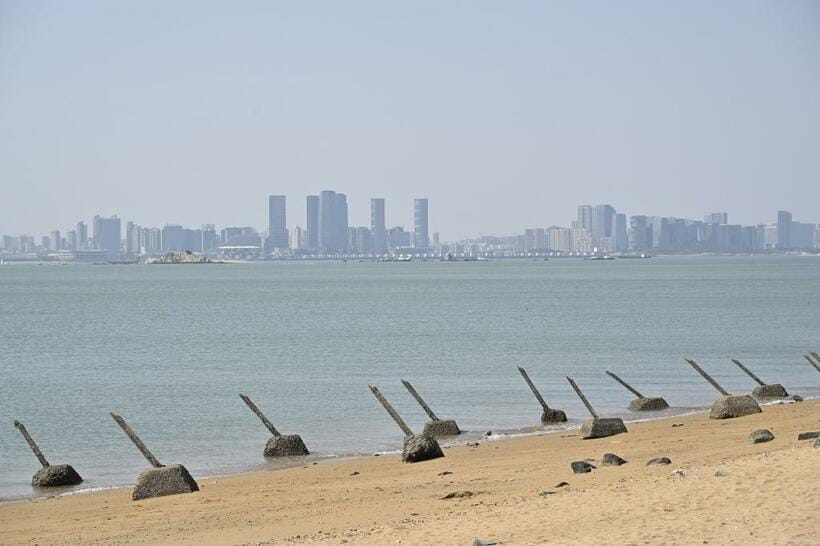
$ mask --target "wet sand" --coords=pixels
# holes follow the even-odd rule
[[[445,449],[446,458],[409,465],[392,455],[201,480],[199,493],[131,502],[130,488],[86,494],[28,500],[0,506],[0,544],[256,544],[261,543],[470,544],[475,537],[507,544],[581,543],[586,544],[820,544],[820,493],[820,449],[814,449],[814,440],[797,442],[798,432],[820,430],[820,399],[796,404],[766,406],[762,414],[724,421],[711,420],[704,414],[628,424],[629,433],[599,440],[580,440],[576,430],[497,441],[482,441],[478,447],[458,446]],[[772,442],[754,445],[746,443],[750,432],[766,427],[776,435]],[[599,467],[588,474],[572,474],[570,461],[589,459]],[[630,462],[619,467],[599,466],[602,454],[612,451]],[[649,459],[664,456],[672,460],[669,466],[645,466]],[[564,480],[569,486],[555,487]]]

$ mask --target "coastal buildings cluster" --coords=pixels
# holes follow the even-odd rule
[[[0,258],[7,260],[103,261],[134,261],[170,252],[188,251],[222,257],[241,259],[344,259],[451,258],[625,255],[669,253],[695,253],[818,252],[820,248],[820,225],[795,220],[789,211],[777,211],[772,222],[746,226],[731,223],[727,212],[707,213],[702,220],[644,215],[625,215],[610,204],[578,205],[576,218],[569,227],[555,226],[526,228],[521,235],[489,236],[443,243],[437,233],[430,233],[429,198],[414,198],[412,231],[400,226],[388,227],[385,198],[370,199],[370,225],[350,225],[347,194],[325,189],[317,195],[306,195],[303,221],[289,227],[286,195],[267,196],[267,230],[259,230],[250,226],[227,226],[217,229],[215,224],[187,227],[177,224],[166,224],[162,227],[147,227],[132,221],[123,222],[118,216],[95,216],[90,224],[80,221],[65,230],[56,229],[45,235],[3,235]]]

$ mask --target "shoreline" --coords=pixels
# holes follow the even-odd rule
[[[682,542],[805,543],[816,543],[820,537],[811,517],[820,507],[813,484],[820,478],[819,451],[812,447],[814,440],[798,442],[796,433],[820,429],[820,399],[762,406],[764,413],[718,422],[700,412],[628,423],[629,433],[597,440],[580,440],[572,429],[478,442],[478,446],[456,445],[445,448],[445,458],[414,464],[401,464],[397,455],[357,458],[199,480],[201,492],[132,502],[127,488],[16,501],[0,505],[0,525],[4,530],[4,544],[109,542],[151,544],[190,542],[199,544],[292,543],[429,543],[468,544],[475,537],[512,544],[585,542],[589,543]],[[747,444],[747,436],[757,428],[770,428],[776,440],[763,444]],[[598,468],[587,474],[572,474],[568,463],[589,458]],[[614,452],[630,462],[617,468],[599,465],[604,452]],[[669,456],[673,464],[661,467],[645,466],[649,458]],[[688,518],[684,527],[676,520],[678,510]],[[559,481],[569,482],[569,487],[555,488]],[[793,507],[794,498],[801,499],[798,510]]]
[[[306,462],[311,465],[334,464],[352,460],[365,460],[375,457],[387,457],[400,455],[402,450],[400,446],[395,449],[364,452],[345,452],[340,454],[312,453],[304,457],[269,459],[235,471],[198,474],[193,477],[197,480],[224,479],[243,476],[260,472],[275,472],[305,465]],[[509,441],[521,438],[544,436],[563,432],[579,430],[582,422],[568,424],[542,425],[523,426],[510,429],[503,429],[488,436],[482,431],[462,431],[462,435],[438,440],[444,449],[465,445],[477,441],[498,442]],[[55,497],[66,497],[93,494],[106,491],[134,488],[136,480],[128,482],[88,487],[78,486],[59,491],[40,490],[31,494],[5,498],[0,497],[0,507],[10,504]],[[622,418],[627,425],[709,413],[709,407],[673,407],[668,410],[648,412],[656,415],[644,417],[633,411],[634,419]],[[761,408],[770,405],[778,405],[778,400],[766,403],[760,402]],[[814,400],[812,396],[805,400]]]

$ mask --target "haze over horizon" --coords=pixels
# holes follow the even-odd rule
[[[85,1],[70,3],[5,0],[0,9],[0,233],[42,234],[102,214],[160,228],[164,223],[266,226],[268,194],[288,195],[288,226],[304,225],[305,196],[329,188],[348,194],[350,225],[369,225],[369,198],[387,198],[387,224],[412,227],[414,197],[430,197],[430,229],[450,240],[481,234],[517,234],[527,227],[571,224],[578,203],[612,203],[620,212],[697,218],[710,211],[728,211],[731,223],[774,222],[776,209],[792,210],[797,221],[820,222],[820,5],[816,2],[559,3],[425,2],[411,4],[290,2],[146,2],[126,4]]]

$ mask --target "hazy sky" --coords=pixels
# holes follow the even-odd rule
[[[701,218],[706,211],[727,210],[735,223],[774,221],[777,208],[791,209],[799,220],[820,222],[820,1],[597,2],[448,1],[420,2],[220,2],[148,1],[120,2],[0,0],[0,233],[43,233],[100,213],[159,227],[165,223],[266,226],[266,195],[288,195],[288,225],[304,225],[304,195],[328,188],[348,193],[351,225],[369,225],[369,197],[387,197],[387,223],[412,225],[412,197],[430,197],[431,229],[447,239],[486,233],[517,233],[528,227],[570,224],[578,203],[612,203],[620,212]]]

